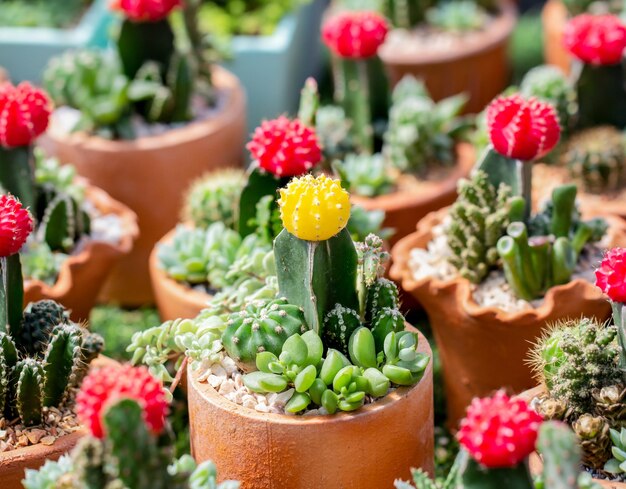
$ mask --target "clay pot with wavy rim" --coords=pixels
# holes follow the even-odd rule
[[[149,268],[151,280],[157,307],[162,321],[174,320],[180,318],[194,318],[205,308],[208,301],[213,297],[209,294],[196,290],[169,277],[164,270],[160,267],[158,257],[158,247],[162,244],[171,242],[174,236],[176,230],[174,228],[164,236],[155,246],[150,256]]]
[[[518,397],[530,404],[533,400],[546,392],[545,386],[537,386],[519,394]],[[543,464],[540,456],[535,452],[529,457],[529,463],[530,469],[533,475],[536,475],[541,473],[543,469]],[[601,487],[609,489],[626,489],[626,483],[609,481],[608,480],[594,479],[594,482],[600,485]]]
[[[138,306],[153,302],[148,266],[149,256],[155,243],[178,222],[184,192],[193,180],[212,169],[241,166],[246,135],[245,94],[237,78],[223,68],[215,67],[213,81],[216,88],[223,96],[223,102],[214,115],[205,120],[195,121],[179,128],[172,129],[161,135],[140,138],[128,141],[113,141],[81,133],[59,135],[52,128],[44,139],[44,147],[62,161],[75,166],[80,174],[131,208],[138,216],[141,234],[132,252],[115,267],[103,291],[104,300],[128,306]]]
[[[25,469],[39,469],[48,460],[57,460],[63,455],[69,452],[76,446],[80,439],[88,434],[87,429],[81,428],[79,430],[56,439],[53,445],[48,446],[39,444],[5,452],[0,452],[0,486],[3,489],[23,489],[22,480],[25,478]],[[98,368],[110,365],[118,365],[119,363],[107,357],[101,355],[91,363],[91,368]]]
[[[433,401],[432,360],[421,381],[413,387],[399,388],[385,397],[354,412],[322,416],[304,416],[261,413],[229,401],[206,383],[198,383],[198,373],[190,367],[188,371],[188,395],[192,454],[197,461],[213,460],[218,466],[220,479],[233,479],[241,481],[243,489],[306,489],[317,488],[372,489],[391,488],[395,479],[410,480],[410,468],[421,467],[432,474],[434,469]],[[431,351],[426,339],[420,334],[419,351],[430,355]]]
[[[71,318],[75,321],[87,320],[91,310],[95,305],[102,286],[109,276],[113,267],[125,256],[129,254],[133,248],[133,244],[139,234],[137,223],[137,216],[129,208],[112,198],[105,191],[87,184],[86,191],[86,199],[92,203],[102,214],[114,214],[119,217],[123,231],[120,242],[116,244],[94,240],[89,241],[81,251],[68,257],[61,266],[57,280],[52,286],[39,280],[25,279],[25,304],[45,299],[55,300],[71,311]]]
[[[452,48],[445,50],[426,50],[413,40],[406,43],[414,43],[413,49],[396,49],[391,41],[386,43],[377,51],[394,86],[406,75],[411,75],[424,80],[431,95],[437,100],[465,92],[471,97],[465,109],[469,113],[478,113],[509,84],[509,71],[507,57],[507,45],[516,23],[516,8],[509,0],[503,0],[499,14],[484,30],[468,40],[461,39]]]
[[[473,300],[470,281],[459,277],[445,281],[433,278],[415,280],[409,265],[411,249],[426,248],[432,237],[432,231],[447,215],[449,209],[444,209],[426,216],[417,226],[417,231],[397,243],[392,250],[391,278],[401,283],[403,290],[412,295],[427,312],[440,353],[448,410],[448,425],[455,429],[467,406],[475,396],[484,397],[503,387],[519,393],[535,384],[530,367],[525,363],[529,349],[549,324],[563,319],[579,317],[583,315],[604,320],[610,316],[610,306],[602,293],[595,285],[581,279],[574,280],[567,284],[550,288],[539,308],[511,313],[492,307],[481,307]],[[615,217],[607,217],[610,223],[610,246],[626,243],[626,224]]]
[[[429,213],[440,209],[453,203],[457,197],[457,184],[459,179],[467,177],[476,161],[476,151],[470,143],[459,143],[457,147],[457,161],[453,170],[442,180],[420,182],[418,187],[414,189],[408,187],[404,190],[371,198],[352,195],[351,199],[353,203],[362,207],[367,210],[385,210],[386,216],[383,225],[397,230],[390,240],[392,245],[402,238],[414,231],[417,222]]]
[[[571,70],[571,57],[563,45],[563,37],[564,31],[568,18],[568,12],[562,0],[549,0],[543,8],[541,17],[542,21],[544,36],[544,56],[547,64],[554,65],[562,69],[567,75]]]

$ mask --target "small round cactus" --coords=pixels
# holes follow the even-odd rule
[[[132,399],[137,401],[143,409],[143,414],[147,427],[155,434],[161,433],[164,427],[168,406],[162,384],[151,375],[146,367],[119,366],[115,365],[92,371],[84,380],[81,388],[76,398],[76,411],[82,423],[87,426],[93,436],[102,439],[105,435],[102,420],[104,412],[113,402],[122,399]]]
[[[507,157],[524,161],[529,161],[544,156],[554,148],[560,139],[560,126],[558,117],[553,106],[532,97],[527,99],[518,94],[497,98],[487,107],[487,122],[489,129],[490,140],[497,152]]]
[[[468,408],[466,416],[461,422],[460,429],[457,436],[461,444],[478,463],[488,468],[509,467],[515,466],[527,457],[534,450],[542,417],[537,413],[522,399],[509,398],[504,391],[498,391],[492,398],[474,399]]]
[[[564,45],[572,55],[585,63],[596,65],[615,65],[621,61],[623,52],[626,47],[626,27],[618,17],[613,15],[601,15],[583,14],[571,19],[566,26],[563,38]]]
[[[280,354],[283,345],[288,338],[297,333],[304,333],[308,329],[304,319],[303,313],[299,307],[289,304],[284,298],[270,301],[257,301],[250,304],[239,312],[234,313],[229,316],[222,340],[225,349],[229,356],[236,360],[245,372],[254,369],[257,353],[268,351],[276,355]]]
[[[359,315],[355,310],[347,308],[338,304],[324,317],[323,337],[328,348],[334,348],[344,353],[348,353],[349,340],[353,332],[362,325]]]
[[[24,209],[18,200],[9,195],[2,195],[0,198],[0,257],[7,257],[13,255],[19,251],[33,229],[33,220],[28,210]],[[2,120],[0,117],[0,125]]]
[[[23,82],[14,87],[10,82],[0,83],[0,146],[7,148],[26,146],[45,131],[48,125],[50,114],[52,110],[52,104],[48,96],[44,91],[34,87],[29,82]]]
[[[399,294],[397,286],[391,281],[385,278],[380,278],[369,288],[368,292],[366,310],[366,319],[370,321],[374,320],[383,309],[386,308],[396,309],[399,304]]]
[[[224,169],[206,174],[194,182],[189,189],[185,198],[185,206],[183,212],[183,220],[192,222],[195,227],[201,227],[205,228],[215,222],[222,222],[229,228],[234,228],[235,222],[235,212],[241,192],[246,180],[244,171],[236,169]]]
[[[387,307],[381,309],[377,316],[374,319],[371,324],[371,328],[375,341],[377,351],[381,351],[383,348],[385,339],[389,333],[394,332],[398,333],[405,329],[405,319],[401,312],[398,309]]]
[[[582,184],[585,190],[591,193],[602,194],[621,190],[626,183],[626,140],[621,132],[613,126],[601,126],[584,130],[576,135],[569,141],[566,152],[563,156],[564,162],[569,169],[573,178]]]
[[[52,331],[57,325],[69,324],[69,313],[64,307],[52,300],[42,300],[28,305],[23,314],[22,331],[22,337],[16,340],[31,354],[41,353],[46,345]]]
[[[339,180],[334,180],[322,174],[317,177],[309,175],[294,179],[285,188],[280,190],[280,197],[279,202],[283,225],[290,233],[303,240],[310,241],[322,241],[327,240],[336,235],[345,228],[349,220],[351,207],[348,194],[341,186]]]

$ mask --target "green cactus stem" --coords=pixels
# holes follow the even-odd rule
[[[386,308],[397,309],[399,306],[399,292],[397,286],[392,281],[385,278],[378,278],[368,289],[366,306],[365,311],[365,321],[369,323],[375,320],[379,313]]]
[[[290,303],[303,308],[307,325],[323,337],[323,327],[324,317],[337,303],[348,309],[359,310],[359,303],[356,289],[358,256],[355,247],[348,230],[344,228],[339,234],[325,241],[317,242],[301,240],[284,229],[275,240],[274,246],[280,294]]]
[[[348,346],[349,340],[353,332],[362,325],[360,316],[355,310],[347,308],[338,303],[324,318],[323,333],[324,343],[330,348],[334,348],[347,355],[348,351]]]
[[[53,330],[43,360],[43,369],[44,379],[43,392],[44,396],[43,401],[44,406],[56,406],[60,405],[68,393],[69,388],[74,384],[73,376],[77,374],[81,361],[82,331],[76,326],[59,326]]]
[[[32,147],[4,148],[0,147],[0,186],[4,192],[11,194],[20,200],[24,207],[34,209],[35,207],[37,195],[34,183],[34,167]]]
[[[333,69],[335,81],[335,100],[343,107],[346,114],[352,122],[350,132],[358,152],[362,153],[371,154],[373,150],[373,138],[372,115],[370,103],[370,85],[367,60],[333,58]]]
[[[9,332],[13,338],[19,338],[21,330],[24,290],[22,272],[19,253],[11,256],[0,258],[0,322],[8,327]]]
[[[487,469],[467,455],[467,459],[461,470],[460,478],[464,489],[530,489],[534,487],[533,482],[528,469],[526,463],[522,462],[512,467],[500,468],[491,468]]]
[[[577,62],[574,66],[574,76],[579,108],[578,113],[578,127],[583,128],[605,125],[613,125],[623,130],[626,126],[626,92],[624,68],[621,64],[605,66],[596,66]]]
[[[575,435],[567,425],[555,421],[542,424],[540,428],[537,447],[542,456],[544,465],[543,476],[545,487],[552,489],[569,489],[576,488],[580,469],[581,452]]]
[[[124,73],[128,79],[133,80],[146,61],[155,61],[161,68],[161,74],[163,78],[168,71],[171,59],[174,53],[174,34],[167,18],[156,22],[136,22],[128,20],[124,20],[121,27],[117,44]]]
[[[301,92],[300,104],[298,114],[298,119],[305,125],[309,127],[316,127],[316,115],[320,105],[320,99],[317,82],[314,78],[308,78],[305,82],[305,84]]]
[[[26,426],[36,425],[42,423],[43,393],[43,369],[39,363],[32,359],[26,359],[18,362],[15,368],[17,381],[16,398],[16,408],[22,423]]]
[[[613,314],[613,319],[614,323],[617,328],[617,335],[620,348],[619,359],[619,367],[622,373],[623,378],[626,382],[626,304],[611,302]]]

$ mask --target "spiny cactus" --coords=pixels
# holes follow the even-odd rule
[[[353,332],[362,325],[360,316],[357,311],[345,307],[338,303],[334,308],[330,310],[324,319],[323,328],[325,344],[330,348],[334,348],[345,354],[348,352],[348,342]]]
[[[605,194],[621,190],[626,184],[626,138],[619,130],[611,126],[601,126],[583,130],[572,137],[568,142],[566,151],[562,158],[564,163],[568,167],[573,178],[588,192],[596,194]]]
[[[27,426],[36,425],[42,423],[43,402],[44,396],[43,392],[44,374],[42,365],[33,359],[27,358],[18,362],[15,367],[14,376],[17,381],[16,390],[15,407],[22,423]]]
[[[452,265],[456,267],[460,275],[474,283],[480,283],[497,263],[498,257],[496,246],[499,239],[503,236],[512,216],[516,214],[519,208],[518,199],[512,197],[510,188],[502,183],[497,190],[489,181],[486,174],[482,171],[477,171],[470,180],[460,180],[458,187],[459,196],[450,211],[451,220],[446,230],[447,241],[452,253],[449,259]]]
[[[598,227],[603,228],[602,222],[595,220],[583,222],[577,220],[578,216],[575,204],[577,189],[575,185],[566,185],[556,188],[553,192],[551,202],[547,211],[534,217],[531,225],[535,233],[548,223],[549,231],[538,236],[530,237],[526,225],[520,221],[510,223],[507,228],[507,235],[500,238],[497,243],[498,254],[502,260],[505,274],[508,283],[518,297],[525,300],[532,300],[542,296],[551,287],[569,282],[577,264],[580,253],[588,243],[599,239],[597,231]]]
[[[257,353],[265,351],[278,355],[285,341],[294,334],[306,332],[307,328],[302,311],[298,306],[290,304],[284,298],[270,301],[260,301],[250,304],[241,311],[233,314],[228,318],[222,340],[224,347],[230,356],[236,360],[243,368],[248,369],[254,364]]]
[[[569,320],[557,325],[533,347],[530,363],[533,367],[539,381],[545,383],[552,398],[565,403],[572,416],[592,412],[594,408],[593,389],[614,385],[621,379],[617,366],[619,351],[616,340],[617,331],[614,325],[603,325],[592,319]]]
[[[428,94],[418,96],[419,90],[408,90],[404,84],[395,89],[408,96],[402,97],[394,93],[394,101],[389,113],[389,125],[384,137],[383,154],[394,167],[403,172],[410,172],[420,175],[434,167],[453,164],[455,160],[455,139],[466,124],[458,116],[467,100],[466,95],[457,95],[435,103]]]
[[[428,24],[443,31],[455,33],[461,33],[480,30],[485,26],[489,19],[486,11],[482,8],[473,0],[460,0],[453,2],[445,2],[437,6],[426,11],[426,19]]]
[[[383,350],[384,341],[388,334],[392,332],[401,333],[405,328],[405,319],[401,312],[397,309],[387,307],[383,307],[373,319],[371,323],[371,328],[375,341],[377,351]]]
[[[390,173],[389,168],[383,156],[377,153],[373,155],[365,154],[348,154],[343,161],[335,161],[333,164],[333,170],[340,178],[344,187],[356,195],[368,197],[374,197],[390,193],[394,188],[394,179]]]
[[[366,306],[365,311],[365,319],[369,322],[374,320],[382,310],[386,308],[395,309],[399,308],[399,292],[397,286],[391,280],[384,278],[377,278],[368,289]]]
[[[59,304],[51,300],[42,300],[28,305],[24,311],[22,325],[22,334],[20,338],[14,338],[20,347],[30,355],[35,355],[43,352],[50,337],[52,331],[55,327],[60,325],[69,324],[69,315],[67,310]]]
[[[241,170],[231,169],[225,169],[208,173],[195,181],[190,187],[184,199],[185,205],[183,212],[183,220],[192,222],[195,227],[205,228],[216,222],[223,222],[228,228],[235,229],[236,210],[241,192],[245,183],[245,175]]]

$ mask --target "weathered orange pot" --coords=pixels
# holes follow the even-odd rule
[[[81,174],[135,211],[138,217],[141,234],[132,252],[112,271],[112,275],[104,289],[104,298],[127,306],[139,306],[153,301],[148,268],[149,256],[154,244],[177,223],[182,203],[183,193],[193,180],[209,170],[224,167],[241,166],[243,159],[243,146],[246,136],[245,95],[237,77],[217,66],[214,71],[214,85],[224,96],[222,105],[213,117],[171,130],[164,134],[130,141],[113,141],[83,134],[60,135],[50,130],[43,145],[62,161],[74,165]]]
[[[170,242],[173,238],[175,232],[175,228],[165,235],[155,246],[150,256],[149,267],[151,280],[157,307],[162,321],[174,320],[180,318],[195,318],[206,306],[207,302],[211,299],[211,295],[193,289],[170,278],[159,266],[158,253],[158,248],[161,244]]]
[[[384,398],[353,413],[343,413],[326,416],[298,416],[260,413],[228,401],[207,383],[198,383],[196,370],[188,369],[188,395],[192,453],[197,461],[213,460],[219,468],[220,479],[237,479],[242,482],[242,489],[310,489],[314,488],[371,489],[391,488],[395,479],[410,479],[410,467],[421,467],[432,474],[434,450],[432,361],[420,382],[412,388],[400,388]],[[420,335],[420,352],[432,354],[427,340]]]
[[[390,194],[370,198],[351,195],[352,202],[368,210],[383,210],[387,214],[383,226],[395,229],[395,233],[390,240],[391,244],[395,244],[399,240],[415,230],[416,223],[429,213],[440,209],[453,203],[457,197],[457,184],[459,179],[467,177],[476,161],[476,152],[473,146],[467,143],[460,143],[457,147],[457,162],[455,168],[442,180],[421,182],[416,190],[410,188]]]
[[[521,393],[517,396],[529,403],[542,394],[546,392],[545,386],[537,386]],[[543,464],[540,456],[536,452],[530,455],[529,462],[530,470],[534,475],[539,474],[543,471]],[[626,483],[616,482],[598,479],[594,479],[594,482],[607,489],[626,489]]]
[[[86,197],[103,214],[115,214],[120,218],[124,232],[119,243],[115,244],[99,241],[91,241],[87,243],[83,250],[76,254],[71,256],[62,264],[58,278],[54,285],[50,285],[38,280],[29,279],[25,280],[25,304],[44,299],[51,299],[60,303],[71,311],[72,320],[77,321],[87,320],[104,283],[110,275],[113,268],[122,258],[130,253],[139,234],[137,223],[137,216],[129,208],[112,198],[104,191],[92,186],[87,186]]]
[[[581,279],[550,289],[540,307],[522,312],[510,313],[491,307],[481,307],[473,300],[470,281],[460,278],[444,281],[432,278],[416,281],[409,266],[410,251],[415,248],[426,248],[432,237],[432,228],[441,223],[449,209],[443,209],[438,212],[429,214],[418,224],[417,231],[397,243],[392,250],[393,263],[390,274],[393,279],[401,283],[403,290],[412,295],[427,312],[440,353],[448,408],[448,425],[455,429],[467,406],[475,396],[485,397],[502,386],[518,393],[535,385],[531,369],[526,363],[529,348],[542,334],[548,325],[567,318],[576,318],[583,315],[604,320],[610,316],[610,306],[600,290],[592,284]],[[622,221],[615,218],[607,218],[610,223],[611,246],[626,243],[626,227]]]
[[[566,74],[570,72],[571,66],[571,57],[563,45],[563,34],[568,18],[568,14],[567,9],[561,0],[548,0],[543,9],[542,14],[542,21],[544,36],[544,56],[547,64],[554,65],[562,69]]]
[[[451,49],[433,51],[426,50],[414,41],[412,48],[399,50],[389,42],[380,47],[378,53],[385,66],[393,86],[406,75],[411,75],[424,80],[430,93],[436,101],[463,92],[471,96],[465,110],[470,113],[479,113],[482,109],[509,84],[509,69],[507,61],[507,45],[516,23],[516,8],[510,1],[502,1],[501,14],[478,35],[470,40],[460,42]]]

